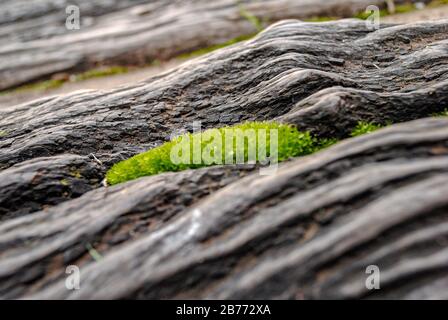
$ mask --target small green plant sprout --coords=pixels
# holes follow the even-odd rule
[[[140,177],[158,174],[164,172],[174,172],[189,169],[193,169],[212,165],[233,164],[252,164],[259,163],[263,165],[278,163],[292,157],[302,156],[315,152],[323,147],[321,141],[311,136],[310,132],[300,132],[295,126],[273,122],[247,122],[241,124],[198,132],[198,123],[193,124],[193,133],[189,133],[178,136],[160,146],[116,164],[107,172],[106,179],[109,186],[135,179]],[[329,141],[323,141],[324,146],[328,145]]]
[[[370,133],[379,129],[383,127],[384,126],[375,123],[360,121],[352,131],[351,134],[352,137],[354,137]]]
[[[93,259],[98,262],[98,261],[102,260],[103,257],[102,256],[91,244],[92,243],[87,243],[86,246],[86,248],[88,252]]]

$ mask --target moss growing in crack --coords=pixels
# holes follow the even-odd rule
[[[0,138],[5,137],[8,133],[8,132],[4,130],[0,130]]]
[[[270,130],[276,130],[278,137],[278,152],[275,162],[280,162],[295,157],[307,155],[329,147],[340,141],[335,138],[315,138],[308,132],[301,132],[295,126],[273,122],[247,122],[238,125],[216,129],[210,129],[200,133],[182,135],[160,146],[116,164],[107,172],[106,177],[107,182],[112,185],[132,180],[140,177],[153,175],[165,172],[175,172],[190,169],[194,169],[212,165],[244,163],[253,158],[249,156],[251,147],[255,145],[257,151],[260,145],[259,134],[262,130],[266,132],[266,142],[264,146],[265,150],[262,154],[266,157],[260,157],[258,153],[255,153],[256,162],[263,163],[270,155]],[[349,135],[355,137],[370,133],[385,127],[385,125],[360,120]],[[172,149],[176,150],[175,154],[179,155],[178,151],[182,149],[182,154],[187,154],[183,162],[172,162]],[[231,148],[225,147],[228,132],[232,133]],[[240,153],[244,162],[239,162],[235,156]],[[448,116],[448,110],[444,110],[445,111],[437,116]],[[229,149],[232,159],[230,163],[227,158]],[[199,161],[195,161],[194,154],[199,154]],[[186,142],[186,148],[179,147]],[[238,144],[237,139],[244,142]],[[217,148],[216,141],[220,141]],[[254,135],[249,135],[251,130]]]
[[[317,146],[316,151],[327,148],[339,142],[339,140],[335,138],[322,138],[318,140],[318,142]]]
[[[19,93],[31,91],[45,91],[58,88],[66,83],[71,82],[77,82],[95,78],[104,77],[108,76],[121,74],[126,73],[129,71],[127,67],[117,66],[110,66],[108,67],[102,67],[94,69],[78,74],[70,76],[68,74],[65,78],[57,79],[50,79],[23,85],[19,87],[9,90],[4,91],[0,93],[2,95],[14,93]]]
[[[354,137],[370,133],[382,128],[384,126],[375,123],[369,122],[360,121],[354,129],[352,130],[351,135],[353,137]]]
[[[312,137],[309,132],[301,132],[293,126],[274,122],[247,122],[238,125],[216,129],[210,129],[203,132],[193,134],[189,133],[178,137],[160,146],[116,164],[106,173],[107,182],[112,185],[135,179],[144,176],[154,175],[164,172],[174,172],[189,169],[193,169],[213,165],[225,164],[246,163],[250,161],[261,163],[266,163],[269,156],[273,162],[280,162],[290,158],[310,154],[319,150],[335,142],[331,139],[319,139]],[[271,156],[271,136],[277,134],[278,139],[272,140],[274,153]],[[278,142],[276,150],[274,145]],[[277,153],[275,158],[275,149]]]
[[[439,113],[435,113],[430,116],[435,117],[444,117],[448,116],[448,108],[443,111]]]

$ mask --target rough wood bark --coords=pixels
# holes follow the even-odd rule
[[[113,163],[164,141],[174,130],[191,128],[193,120],[201,120],[206,128],[249,120],[274,119],[296,124],[318,135],[346,138],[357,121],[404,122],[441,111],[448,106],[448,70],[447,21],[387,27],[371,33],[360,20],[315,24],[287,21],[276,24],[251,41],[218,51],[143,83],[107,92],[87,91],[0,110],[0,175],[8,193],[0,197],[2,220],[0,224],[0,296],[6,298],[345,298],[435,298],[446,297],[447,268],[448,152],[448,119],[425,119],[391,127],[367,136],[349,140],[320,153],[283,164],[276,175],[262,178],[253,168],[217,167],[149,177],[111,188],[97,188],[105,171]],[[83,275],[81,290],[73,293],[64,289],[65,267],[69,264],[80,265]],[[372,292],[365,289],[365,268],[371,264],[379,265],[383,275],[382,290]],[[93,246],[104,258],[97,263],[87,251]],[[45,198],[46,191],[54,196]]]
[[[231,124],[246,120],[259,120],[276,119],[291,123],[324,137],[346,137],[359,120],[372,121],[380,123],[408,121],[442,111],[448,104],[448,76],[446,39],[448,24],[444,22],[390,27],[371,33],[361,21],[348,20],[340,22],[313,24],[292,21],[280,23],[261,34],[253,40],[215,53],[188,63],[164,75],[153,78],[144,83],[109,92],[91,91],[50,98],[15,107],[0,110],[0,168],[4,177],[15,174],[15,169],[7,169],[26,160],[68,153],[84,157],[86,167],[92,166],[91,153],[102,162],[96,174],[101,175],[113,163],[143,151],[166,140],[174,130],[191,129],[193,121],[201,120],[204,128]],[[37,186],[43,191],[47,189],[60,195],[53,199],[65,199],[68,186],[42,183]],[[32,212],[48,203],[26,203],[30,208],[22,204],[21,212]],[[23,193],[23,185],[12,182],[10,192]],[[2,213],[12,217],[13,207],[3,205]],[[67,171],[61,179],[71,180],[73,176]],[[97,179],[89,180],[92,188],[98,186]],[[30,192],[36,188],[30,183]],[[69,192],[70,197],[80,194]]]
[[[448,238],[448,119],[425,119],[382,130],[374,134],[347,141],[320,153],[282,165],[275,176],[261,176],[256,173],[240,180],[233,167],[211,168],[146,178],[107,189],[102,188],[43,212],[0,224],[1,280],[0,293],[2,297],[63,298],[369,298],[385,297],[404,298],[412,296],[424,297],[428,294],[424,287],[432,287],[431,298],[443,298],[447,291],[438,285],[448,278],[446,242]],[[82,289],[76,292],[65,289],[65,267],[69,264],[77,264],[83,270]],[[365,288],[366,267],[373,264],[380,267],[382,274],[381,290],[371,292]],[[87,254],[86,243],[95,247],[105,257],[97,263]],[[232,183],[216,191],[223,176]]]
[[[238,36],[251,34],[257,31],[257,26],[247,19],[247,13],[256,16],[261,22],[268,23],[289,18],[308,18],[316,16],[330,16],[351,17],[354,13],[362,11],[369,5],[384,6],[384,0],[270,0],[266,1],[254,0],[243,1],[227,0],[212,1],[206,0],[175,0],[151,1],[135,0],[117,1],[93,0],[60,1],[56,2],[47,0],[12,0],[0,3],[0,91],[34,80],[47,77],[55,73],[81,71],[103,64],[122,64],[133,65],[144,64],[159,59],[166,59],[183,53],[229,40]],[[68,4],[79,6],[81,10],[82,24],[81,30],[67,30],[65,23],[67,16],[65,9]]]

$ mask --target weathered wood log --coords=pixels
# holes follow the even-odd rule
[[[352,298],[392,296],[396,298],[426,294],[418,288],[433,286],[431,297],[444,297],[446,287],[437,289],[437,282],[446,280],[448,273],[446,243],[448,236],[448,119],[425,119],[385,129],[373,134],[346,141],[318,154],[283,164],[275,176],[260,176],[257,172],[240,180],[233,167],[217,167],[145,178],[122,185],[90,192],[80,198],[28,217],[14,219],[0,225],[0,293],[1,297],[67,298]],[[65,288],[65,267],[68,263],[82,267],[81,290],[70,291]],[[365,288],[366,266],[378,265],[382,273],[381,290],[370,291]],[[85,243],[90,243],[105,257],[96,263],[88,254]],[[223,175],[232,182],[221,190],[215,190]],[[208,196],[207,187],[216,191]]]
[[[101,174],[114,163],[165,141],[174,130],[191,129],[193,121],[202,121],[203,129],[248,120],[264,120],[275,119],[296,124],[302,129],[324,137],[346,137],[359,120],[382,123],[406,121],[423,117],[444,110],[448,105],[448,66],[440,63],[448,59],[447,41],[448,22],[444,22],[391,27],[370,33],[362,21],[348,20],[339,22],[314,24],[291,21],[279,23],[252,40],[220,51],[188,63],[164,75],[153,78],[144,83],[109,92],[91,91],[50,98],[15,107],[0,110],[0,169],[6,169],[27,160],[44,157],[44,164],[50,157],[66,153],[82,156],[87,167],[93,164],[88,157],[91,153],[102,162]],[[42,204],[17,201],[22,207],[3,206],[2,214],[13,218],[13,212],[32,212],[50,203],[41,200]],[[56,192],[56,183],[74,178],[67,169],[57,180],[36,186],[43,192],[47,189]],[[14,170],[3,170],[4,181],[12,181],[10,192],[23,193],[23,184],[13,182]],[[60,185],[58,199],[66,199],[67,186]],[[98,186],[97,179],[87,178],[93,188]],[[77,192],[69,192],[70,197],[79,196]],[[31,193],[35,186],[28,186]]]
[[[116,64],[141,65],[155,60],[165,59],[203,47],[221,43],[239,36],[252,34],[258,31],[259,25],[247,17],[256,16],[260,24],[265,24],[288,18],[308,18],[318,16],[352,17],[355,13],[363,11],[370,5],[385,6],[384,0],[279,0],[259,1],[255,0],[243,1],[226,0],[212,1],[205,0],[197,1],[175,0],[151,1],[135,0],[117,1],[93,0],[60,1],[56,2],[47,0],[13,0],[0,3],[0,91],[61,72],[76,72],[92,68],[100,64]],[[82,19],[82,26],[80,30],[68,30],[65,26],[67,15],[64,8],[69,5],[79,5]]]
[[[149,177],[114,187],[98,188],[104,173],[113,163],[165,141],[173,131],[190,128],[197,119],[207,128],[249,120],[277,120],[293,123],[320,136],[347,138],[357,121],[404,122],[444,110],[448,105],[448,54],[447,37],[448,21],[385,27],[372,33],[361,20],[346,20],[319,24],[286,21],[276,24],[250,41],[218,51],[142,83],[107,92],[85,91],[0,110],[0,176],[6,191],[0,198],[2,216],[0,226],[0,298],[378,298],[443,298],[448,275],[446,250],[448,197],[448,119],[425,119],[394,126],[363,137],[348,140],[320,153],[283,164],[274,176],[261,177],[253,167],[215,167]],[[82,268],[81,290],[72,293],[65,288],[65,266],[74,264]],[[368,291],[365,286],[365,267],[379,265],[382,275],[381,291]],[[93,247],[104,257],[97,262],[90,254]]]
[[[58,204],[66,200],[77,197],[101,185],[105,172],[103,167],[91,158],[73,155],[62,155],[48,158],[38,158],[23,162],[6,170],[0,172],[0,221],[14,217],[24,215],[36,211],[42,210],[47,206]]]

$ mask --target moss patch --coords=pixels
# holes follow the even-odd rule
[[[335,17],[321,16],[322,17],[317,16],[316,17],[306,18],[308,19],[303,19],[303,21],[308,22],[323,22],[332,21],[340,19],[339,17]]]
[[[375,123],[360,121],[354,129],[352,130],[351,135],[353,137],[354,137],[370,133],[382,128],[384,126]]]
[[[122,74],[126,73],[130,70],[126,67],[122,66],[112,66],[110,67],[103,67],[87,71],[83,73],[75,75],[75,80],[73,81],[82,81],[95,78],[108,76]]]
[[[189,133],[178,137],[160,146],[116,164],[108,172],[106,176],[108,183],[112,185],[135,179],[144,176],[154,175],[164,172],[173,172],[219,164],[229,164],[240,163],[243,157],[245,163],[256,158],[257,163],[267,163],[267,157],[271,157],[271,134],[277,133],[278,137],[277,158],[271,161],[280,162],[290,158],[310,154],[335,142],[335,140],[313,138],[309,132],[300,132],[294,126],[272,122],[248,122],[238,125],[216,129],[210,129],[203,132],[193,134]],[[183,161],[172,161],[172,153],[183,158]],[[261,152],[250,153],[254,150],[258,151],[260,147],[265,150]],[[263,131],[267,138],[259,139],[259,134],[263,135]]]
[[[102,67],[94,69],[78,74],[73,75],[66,78],[60,79],[53,79],[41,81],[24,85],[13,89],[0,92],[1,95],[16,93],[26,92],[31,91],[46,91],[51,89],[55,89],[60,87],[64,84],[68,82],[77,82],[95,78],[103,77],[120,74],[126,73],[130,70],[126,67],[120,66],[111,66],[107,67]]]
[[[445,109],[445,110],[439,113],[432,114],[431,116],[436,117],[443,117],[448,116],[448,109]]]
[[[249,158],[249,145],[259,148],[260,142],[257,138],[260,131],[266,130],[265,158],[261,157],[256,153],[256,163],[266,163],[266,159],[271,156],[270,151],[270,130],[274,129],[278,134],[278,149],[277,157],[273,162],[280,162],[291,158],[308,155],[337,143],[339,140],[335,138],[315,138],[308,132],[301,132],[295,126],[273,122],[247,122],[242,124],[214,129],[210,129],[200,133],[182,135],[160,146],[116,164],[107,172],[106,177],[108,184],[113,185],[136,179],[140,177],[153,175],[165,172],[175,172],[190,169],[194,169],[213,165],[228,164],[226,156],[231,152],[232,164],[241,162],[236,161],[236,154],[242,154],[246,164]],[[376,123],[360,121],[352,130],[350,136],[355,137],[373,132],[385,126]],[[173,149],[180,150],[180,145],[185,142],[188,155],[184,158],[188,161],[177,163],[173,162],[171,156]],[[226,145],[226,130],[233,133],[230,150]],[[220,148],[210,148],[210,144],[214,145],[216,137],[221,140]],[[193,159],[194,150],[201,155],[198,163]],[[216,160],[206,159],[202,158],[203,153]],[[253,136],[248,134],[249,129],[253,131]],[[238,144],[237,139],[244,142]],[[195,148],[195,138],[197,143]]]

